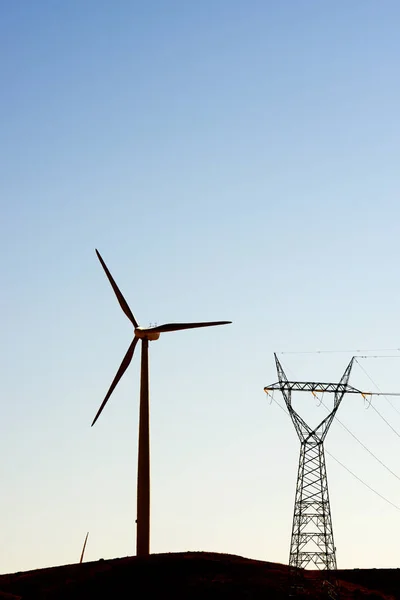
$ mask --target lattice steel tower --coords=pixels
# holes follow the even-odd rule
[[[324,440],[345,393],[362,393],[348,384],[354,358],[352,358],[339,383],[303,382],[289,382],[275,353],[275,360],[279,381],[263,389],[268,393],[276,389],[281,391],[301,444],[290,549],[289,566],[295,569],[315,565],[311,568],[331,570],[337,569],[336,556],[333,534],[324,451]],[[334,405],[332,411],[313,430],[292,407],[291,395],[292,391],[325,392],[334,393]]]

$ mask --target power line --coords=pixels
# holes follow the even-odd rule
[[[400,352],[400,348],[391,348],[389,349],[379,349],[363,350],[359,349],[353,350],[324,350],[302,351],[285,351],[277,352],[277,354],[313,354],[336,353],[350,353],[354,355],[355,353],[368,352]],[[393,356],[396,357],[398,356]]]
[[[374,459],[378,462],[390,473],[400,481],[400,477],[393,471],[381,460],[350,430],[336,415],[336,421],[356,440]],[[321,404],[329,411],[329,409],[321,400]]]
[[[372,403],[372,401],[371,400],[370,406],[378,415],[399,438],[400,438],[400,434],[399,433],[383,416]]]
[[[373,488],[354,473],[340,461],[329,452],[327,450],[327,454],[332,458],[349,473],[356,479],[371,491],[381,498],[383,500],[395,508],[400,511],[400,507],[395,504],[389,500]],[[289,414],[272,395],[268,394],[271,398],[287,416]]]
[[[392,402],[387,396],[387,395],[382,393],[381,389],[379,387],[370,376],[365,369],[360,363],[355,356],[355,361],[361,369],[371,382],[378,390],[392,407],[400,416],[400,412]],[[388,425],[394,432],[399,438],[400,436],[400,435],[388,422],[379,412],[372,404],[372,402],[371,401],[370,405],[377,413]]]
[[[387,358],[396,358],[396,359],[400,358],[400,355],[357,355],[353,356],[356,358],[369,359],[374,358],[372,359]]]
[[[354,473],[329,452],[327,450],[327,454],[332,458],[341,466],[354,477],[371,491],[374,493],[386,502],[395,508],[400,511],[400,507],[393,503],[385,497],[378,492]]]

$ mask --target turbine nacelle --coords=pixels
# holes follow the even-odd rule
[[[140,327],[136,327],[134,331],[135,337],[141,339],[146,339],[150,341],[154,341],[159,339],[160,335],[160,332],[156,331],[152,331],[152,327],[148,329]]]

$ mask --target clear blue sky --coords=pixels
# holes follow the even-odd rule
[[[80,0],[61,2],[21,0],[0,5],[1,143],[0,147],[1,346],[2,383],[0,433],[0,571],[9,572],[78,561],[85,533],[90,530],[86,560],[134,554],[139,365],[138,355],[93,430],[89,427],[133,335],[94,254],[97,246],[140,322],[229,319],[234,323],[223,328],[167,334],[151,345],[152,551],[210,550],[287,563],[299,445],[293,426],[276,405],[269,405],[262,387],[276,380],[273,351],[396,348],[400,346],[398,257],[399,221],[400,88],[398,75],[400,4],[395,0],[317,0],[118,1]],[[400,512],[371,493],[328,456],[327,463],[339,567],[398,566],[397,529],[400,525]],[[340,419],[397,474],[400,439],[361,399],[348,397],[340,410]],[[400,482],[383,469],[336,422],[327,438],[326,449],[391,501],[400,505]],[[281,355],[289,374],[297,379],[339,379],[352,353],[315,355]],[[372,359],[361,364],[384,391],[400,391],[398,359]],[[396,431],[400,431],[400,415],[383,398],[374,402]],[[356,364],[351,384],[371,388],[372,384]],[[321,412],[314,399],[302,396],[300,406]]]

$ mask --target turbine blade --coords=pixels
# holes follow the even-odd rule
[[[135,348],[139,338],[135,336],[126,354],[123,359],[115,377],[95,417],[93,421],[91,426],[93,426],[97,420],[105,406],[112,393],[125,372],[129,365],[132,359],[134,352]]]
[[[80,563],[84,562],[83,561],[84,554],[86,546],[89,533],[90,532],[87,532],[84,543],[80,559]]]
[[[138,327],[138,324],[124,297],[118,287],[106,265],[100,254],[97,249],[95,249],[96,253],[101,264],[108,278],[117,298],[120,305],[123,311],[134,326],[135,328]]]
[[[143,331],[159,332],[160,333],[180,330],[196,328],[215,326],[233,323],[230,321],[217,321],[215,322],[205,322],[183,323],[170,323],[145,329]]]

